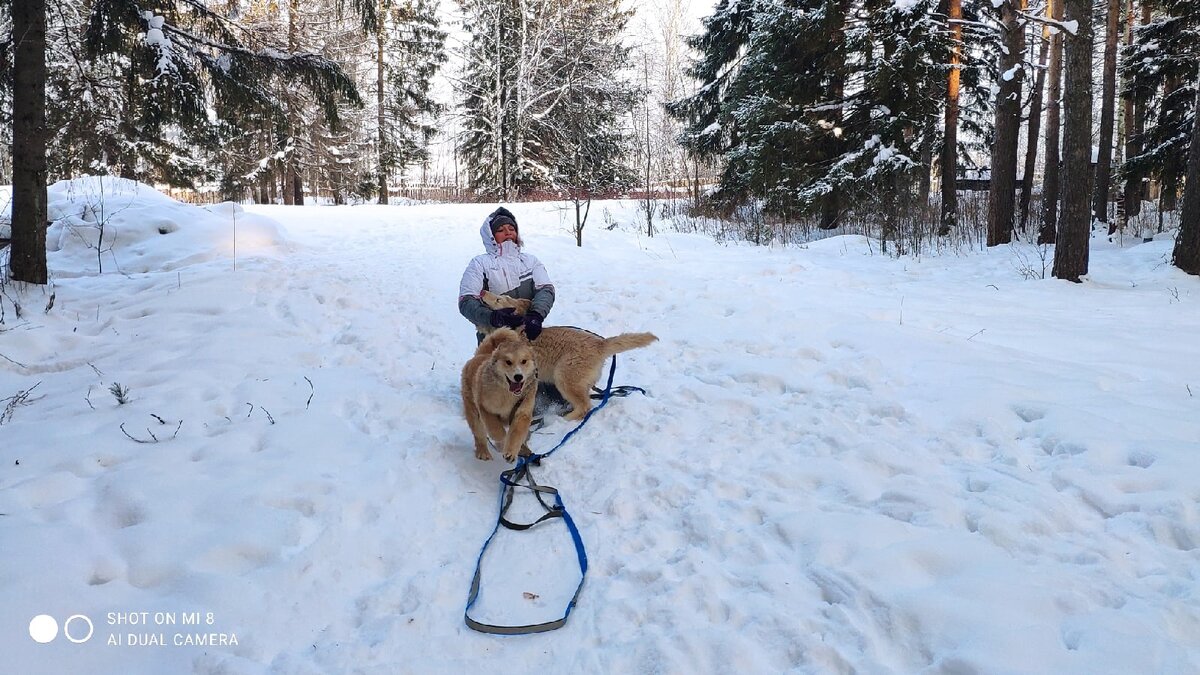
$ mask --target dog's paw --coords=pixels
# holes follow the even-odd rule
[[[483,461],[491,461],[491,456],[490,452],[486,449],[476,449],[475,454],[476,458]]]
[[[517,460],[517,452],[508,453],[510,452],[505,452],[503,456],[506,461],[510,463],[515,463]]]

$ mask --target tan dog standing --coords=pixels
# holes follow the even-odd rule
[[[624,333],[611,338],[605,338],[578,328],[549,326],[543,329],[539,337],[531,342],[540,380],[555,385],[566,400],[572,405],[572,410],[563,417],[572,420],[582,419],[591,408],[590,390],[598,379],[605,360],[615,354],[649,345],[658,339],[653,333]],[[485,290],[481,295],[483,302],[494,309],[513,307],[521,316],[529,307],[531,301],[496,295]]]
[[[489,435],[499,446],[506,461],[515,462],[529,434],[537,388],[538,372],[533,351],[526,337],[506,328],[497,330],[488,335],[478,347],[475,355],[463,366],[461,387],[464,415],[472,432],[476,458],[486,461],[492,459],[486,441]]]

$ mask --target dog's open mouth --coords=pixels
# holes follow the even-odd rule
[[[508,381],[510,392],[514,394],[518,394],[522,391],[525,384],[525,380],[517,381],[510,380]]]

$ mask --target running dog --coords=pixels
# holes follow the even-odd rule
[[[480,460],[488,461],[492,458],[486,443],[489,435],[497,444],[507,462],[515,462],[524,445],[529,433],[537,387],[538,373],[533,351],[528,340],[511,329],[503,328],[490,333],[478,347],[476,353],[464,366],[462,371],[461,388],[464,415],[473,435],[475,455]]]
[[[615,354],[646,346],[659,339],[651,333],[624,333],[611,338],[604,338],[579,328],[550,326],[543,329],[539,337],[531,342],[540,381],[555,385],[573,409],[563,416],[570,420],[581,420],[591,409],[590,390],[599,377],[604,361]],[[481,296],[482,301],[494,310],[512,306],[521,316],[528,310],[530,301],[503,296],[484,291]]]

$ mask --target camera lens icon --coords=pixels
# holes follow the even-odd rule
[[[69,642],[79,644],[84,643],[91,639],[94,633],[94,626],[90,618],[81,614],[75,614],[67,618],[62,627],[63,634]],[[59,631],[58,621],[51,616],[43,614],[34,617],[29,623],[29,634],[34,641],[43,644],[51,643],[57,636]]]
[[[30,621],[29,628],[29,634],[34,641],[41,644],[45,644],[53,641],[57,636],[59,629],[58,623],[53,617],[44,614],[36,616]]]

